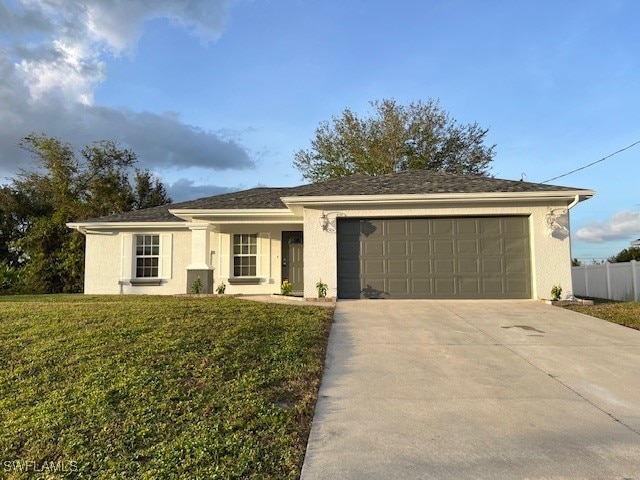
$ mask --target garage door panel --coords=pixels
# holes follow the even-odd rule
[[[528,294],[530,288],[529,283],[529,279],[525,277],[518,278],[506,278],[506,289],[508,294],[523,295]]]
[[[405,255],[408,253],[407,242],[406,240],[396,240],[392,241],[387,241],[387,247],[384,252],[388,255]]]
[[[433,254],[438,255],[452,255],[454,251],[454,239],[448,240],[433,240],[433,246],[432,250]]]
[[[498,218],[481,218],[480,221],[480,234],[484,236],[492,237],[499,236],[503,235],[503,224],[502,219]]]
[[[404,278],[396,279],[392,278],[387,280],[387,287],[386,291],[392,295],[408,295],[410,292],[408,286],[408,279]]]
[[[414,240],[409,242],[410,248],[410,253],[413,255],[427,255],[429,252],[429,244],[428,240]]]
[[[361,289],[362,293],[366,296],[370,296],[381,295],[386,292],[384,278],[380,277],[370,277],[366,276],[363,280],[363,284],[361,285]]]
[[[400,275],[405,277],[409,276],[410,268],[408,259],[400,259],[398,260],[387,260],[387,273],[390,275]]]
[[[354,242],[350,239],[341,243],[338,247],[338,258],[339,260],[343,259],[358,258],[360,254],[360,244],[359,237],[358,236]]]
[[[373,219],[338,219],[338,293],[341,298],[381,297],[386,298],[531,298],[531,285],[529,235],[529,219],[525,217],[453,217],[447,218]]]
[[[454,231],[454,221],[450,219],[434,219],[432,222],[431,234],[436,235],[453,235]]]
[[[524,239],[520,238],[505,238],[504,241],[505,249],[505,253],[509,255],[528,255],[528,241]]]
[[[382,257],[378,259],[368,259],[361,262],[362,266],[362,270],[365,275],[383,275],[386,273],[385,266],[385,261]]]
[[[432,279],[428,278],[410,278],[410,294],[416,297],[420,297],[426,294],[432,294],[433,292]]]
[[[477,224],[477,220],[472,218],[467,219],[461,219],[457,220],[457,234],[462,235],[468,235],[472,234],[475,235],[478,233]]]
[[[362,244],[362,250],[365,255],[384,255],[384,241],[380,240],[370,240]]]
[[[409,220],[408,222],[409,230],[409,234],[413,236],[420,236],[425,238],[429,233],[429,223],[424,221],[424,219],[417,220]]]
[[[387,235],[394,235],[403,236],[403,237],[407,235],[407,222],[404,220],[389,220],[384,222],[385,227],[384,229]]]
[[[455,269],[454,263],[454,259],[433,259],[434,273],[435,275],[450,274],[454,273]]]
[[[503,220],[504,228],[504,234],[509,235],[528,236],[528,221],[520,217],[505,217]]]
[[[479,253],[478,240],[474,239],[464,240],[466,239],[459,239],[457,242],[457,248],[456,250],[458,254],[471,255],[476,255]]]
[[[502,255],[504,251],[503,248],[503,239],[499,238],[493,238],[489,239],[485,238],[480,240],[481,247],[480,251],[482,254],[495,255]]]
[[[495,274],[500,275],[505,273],[505,269],[503,263],[503,258],[484,258],[480,260],[481,266],[481,272],[484,274]]]
[[[364,237],[372,239],[382,237],[384,236],[384,232],[382,226],[382,221],[378,220],[365,220],[359,222],[359,234]]]
[[[463,277],[458,280],[458,293],[464,295],[476,295],[480,293],[480,279],[476,278],[467,278]]]
[[[479,263],[478,259],[459,259],[457,262],[457,273],[464,275],[474,275],[480,273]]]
[[[481,281],[482,291],[496,292],[505,291],[504,282],[502,278],[482,278]]]
[[[427,275],[431,274],[431,262],[426,258],[417,258],[411,257],[409,260],[408,272],[411,272],[412,275]]]
[[[523,258],[510,258],[508,256],[505,260],[505,269],[507,275],[512,274],[524,274],[528,272],[528,263],[527,259]]]
[[[455,282],[454,278],[434,278],[433,282],[434,284],[434,293],[439,296],[454,296],[456,292],[455,287]]]

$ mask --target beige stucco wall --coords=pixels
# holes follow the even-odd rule
[[[137,229],[124,232],[110,233],[86,233],[85,278],[84,293],[89,294],[177,294],[186,292],[186,266],[190,263],[191,251],[191,238],[190,231],[172,231],[148,229]],[[122,276],[122,250],[123,236],[127,234],[172,234],[172,254],[171,275],[159,286],[132,286]]]
[[[262,294],[279,293],[281,281],[281,244],[282,232],[304,230],[304,297],[317,297],[316,284],[321,278],[328,286],[328,296],[337,297],[337,239],[335,229],[322,230],[322,209],[304,208],[304,225],[290,224],[241,224],[213,225],[209,240],[209,253],[198,257],[207,259],[208,266],[213,269],[215,286],[222,282],[227,284],[226,294]],[[187,293],[187,267],[192,264],[192,233],[186,226],[181,230],[139,229],[116,233],[86,233],[85,294],[176,294]],[[556,238],[548,232],[545,217],[550,208],[566,208],[565,204],[549,205],[490,206],[481,204],[471,207],[437,207],[395,208],[391,206],[381,208],[337,207],[323,210],[335,212],[329,215],[335,228],[336,216],[357,218],[390,217],[474,216],[487,215],[525,215],[529,217],[533,298],[549,298],[552,285],[562,285],[564,294],[572,291],[570,262],[571,258],[569,237]],[[123,236],[138,233],[172,234],[172,274],[159,286],[133,286],[122,280],[122,248]],[[259,233],[259,283],[255,285],[233,285],[228,282],[232,271],[231,238],[234,233]]]
[[[562,239],[551,236],[547,228],[545,217],[550,208],[567,208],[565,203],[555,205],[521,206],[488,206],[484,205],[467,207],[399,208],[390,207],[370,209],[351,207],[338,207],[324,210],[338,213],[339,217],[415,217],[505,215],[529,215],[532,275],[532,298],[550,298],[550,292],[553,285],[561,284],[564,294],[572,291],[570,240],[568,236]],[[324,231],[322,227],[322,209],[304,208],[304,231],[305,239],[304,258],[305,268],[304,273],[305,297],[317,297],[315,285],[321,278],[328,286],[328,296],[337,297],[337,240],[335,231]],[[329,216],[335,226],[336,213]]]
[[[211,238],[211,264],[214,270],[214,282],[217,287],[222,281],[227,285],[225,294],[265,294],[280,293],[280,286],[282,281],[281,270],[281,240],[283,231],[302,231],[302,225],[288,224],[264,224],[260,225],[228,225],[216,226]],[[229,283],[229,277],[232,273],[232,265],[233,259],[231,254],[233,234],[251,233],[259,235],[259,244],[258,277],[260,277],[260,283],[256,285],[234,285]]]

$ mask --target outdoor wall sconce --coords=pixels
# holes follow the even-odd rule
[[[339,212],[324,212],[324,210],[320,219],[321,226],[323,231],[330,233],[336,233],[337,223],[336,221],[338,217],[346,217],[346,214]]]
[[[563,239],[569,236],[569,222],[568,211],[563,208],[549,208],[549,209],[545,216],[545,222],[547,229],[548,235],[559,239]]]

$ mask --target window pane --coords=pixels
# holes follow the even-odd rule
[[[136,277],[147,278],[159,276],[159,253],[160,235],[136,235]]]

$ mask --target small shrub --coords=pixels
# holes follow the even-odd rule
[[[281,288],[281,294],[286,296],[290,296],[292,294],[292,290],[293,286],[292,285],[288,280],[289,279],[285,279],[282,283]]]
[[[193,294],[200,294],[202,293],[203,285],[202,281],[200,277],[199,277],[192,283],[191,290]]]
[[[551,290],[551,292],[552,300],[557,301],[561,300],[562,288],[560,285],[554,285]]]
[[[216,292],[218,295],[222,295],[225,294],[226,289],[226,285],[224,282],[220,282],[220,283],[216,288]]]
[[[316,286],[318,294],[318,298],[325,298],[327,294],[327,290],[328,288],[327,284],[322,281],[322,279],[320,279]]]
[[[15,290],[17,286],[19,281],[20,271],[18,268],[11,265],[5,261],[0,261],[0,292],[7,292]]]

